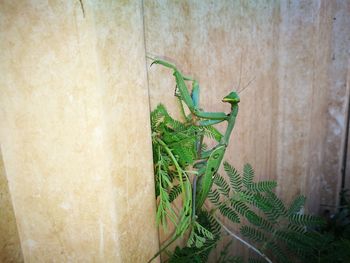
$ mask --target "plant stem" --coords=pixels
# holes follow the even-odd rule
[[[170,149],[167,146],[161,139],[158,138],[156,139],[159,144],[162,145],[165,150],[169,156],[172,160],[175,166],[178,173],[179,178],[183,194],[185,198],[185,190],[183,182],[182,173],[182,169],[178,163],[175,157],[172,153]]]
[[[160,249],[148,262],[149,263],[151,262],[156,258],[168,247],[178,238],[181,236],[179,234],[175,234],[172,239],[169,240],[167,244],[163,246],[164,247]]]
[[[227,233],[245,245],[250,249],[251,249],[266,260],[267,262],[272,263],[273,263],[269,258],[255,247],[247,242],[231,231],[215,216],[213,214],[214,219],[222,226]]]

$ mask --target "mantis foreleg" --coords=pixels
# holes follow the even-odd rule
[[[211,189],[213,181],[213,177],[214,175],[217,171],[220,165],[224,155],[226,148],[226,146],[220,146],[215,149],[214,149],[209,158],[207,162],[205,172],[201,181],[201,187],[197,195],[196,207],[196,211],[200,209],[204,203],[204,202],[208,195],[210,189]]]
[[[185,79],[181,73],[176,67],[176,66],[168,62],[161,60],[157,59],[159,60],[154,60],[152,64],[160,64],[171,69],[173,69],[173,74],[175,78],[177,87],[178,88],[181,95],[181,97],[191,112],[191,113],[200,118],[218,120],[226,120],[228,116],[223,112],[204,112],[195,106],[195,105],[188,91],[187,86],[185,82]],[[187,79],[191,80],[191,78],[186,78],[187,81]]]

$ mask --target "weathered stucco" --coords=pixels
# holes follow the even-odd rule
[[[17,222],[25,262],[146,262],[158,249],[157,229],[155,225],[155,209],[148,97],[143,39],[142,6],[140,1],[80,1],[56,1],[2,1],[0,5],[0,46],[1,68],[0,88],[1,121],[0,138],[7,178]]]
[[[145,0],[146,51],[149,55],[171,58],[185,73],[196,77],[201,85],[201,106],[208,111],[228,111],[229,107],[219,101],[232,90],[240,90],[253,80],[245,90],[240,93],[241,99],[239,114],[230,144],[225,158],[240,169],[247,161],[255,168],[257,178],[278,180],[277,194],[289,203],[296,194],[305,194],[308,198],[308,208],[310,212],[322,212],[337,205],[341,181],[341,171],[349,94],[349,89],[346,85],[348,71],[350,39],[350,2],[345,0],[341,1],[209,1],[177,1],[163,0],[157,1]],[[149,80],[152,109],[161,101],[165,103],[172,112],[177,112],[177,106],[173,97],[174,84],[170,71],[158,68],[149,69]]]

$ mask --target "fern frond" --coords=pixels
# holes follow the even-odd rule
[[[259,193],[254,193],[247,191],[243,191],[242,190],[241,195],[243,199],[244,200],[260,209],[265,213],[267,214],[272,212],[274,207],[273,206],[269,200],[264,196]]]
[[[225,179],[221,176],[219,175],[221,174],[216,173],[214,176],[214,184],[218,186],[218,191],[222,194],[227,197],[229,197],[230,188],[228,184]]]
[[[216,189],[214,190],[210,190],[208,196],[209,199],[214,205],[219,206],[220,195],[218,191]]]
[[[262,182],[253,183],[249,184],[246,186],[250,191],[259,192],[266,192],[271,191],[277,186],[277,182],[273,181],[260,181]]]
[[[169,201],[170,203],[174,201],[182,192],[182,190],[181,185],[176,185],[172,187],[169,193]]]
[[[214,237],[214,235],[208,230],[201,225],[199,223],[195,222],[196,229],[198,233],[203,235],[203,238],[204,236],[207,240],[208,239],[212,240]]]
[[[288,215],[292,215],[297,213],[300,212],[301,208],[305,205],[306,197],[305,197],[301,195],[299,196],[298,196],[294,199],[287,212]]]
[[[231,201],[231,205],[237,212],[243,216],[246,216],[246,213],[251,210],[249,208],[244,202],[240,201]]]
[[[154,131],[161,121],[164,116],[167,115],[167,111],[164,105],[162,104],[158,104],[156,108],[156,109],[151,112],[151,125],[152,131]]]
[[[307,231],[305,230],[307,230],[305,226],[301,225],[302,226],[293,224],[288,224],[287,229],[293,232],[303,234]]]
[[[208,230],[201,225],[196,221],[195,221],[190,234],[189,238],[187,242],[187,246],[191,247],[194,246],[198,248],[204,247],[203,246],[207,240],[212,240],[214,239],[214,235]]]
[[[259,216],[254,212],[252,211],[248,211],[245,216],[249,222],[253,225],[257,227],[262,228],[265,230],[269,232],[273,232],[273,225],[269,222],[263,218]]]
[[[266,248],[270,250],[274,256],[275,257],[278,259],[278,262],[288,263],[292,261],[289,260],[289,255],[278,245],[275,242],[271,241],[266,243]]]
[[[267,238],[262,231],[260,231],[252,227],[245,225],[240,228],[240,233],[247,238],[255,242],[264,242],[268,239]]]
[[[187,129],[187,125],[179,121],[174,119],[168,114],[167,113],[164,117],[164,120],[167,126],[173,129],[175,133],[178,132],[183,131]]]
[[[210,225],[210,230],[217,239],[219,239],[221,234],[221,227],[220,225],[211,214],[206,211],[202,211],[201,214],[205,215],[204,216],[208,221]]]
[[[243,177],[242,182],[243,180],[243,184],[248,190],[253,181],[254,175],[254,171],[251,165],[249,164],[245,164],[243,170]]]
[[[242,185],[242,180],[238,171],[227,162],[224,162],[224,169],[229,177],[230,183],[231,186],[233,190],[237,192],[241,191]]]
[[[274,232],[274,236],[281,241],[285,242],[289,249],[295,251],[306,250],[310,249],[310,245],[309,247],[304,241],[305,236],[302,234],[297,233],[289,231],[277,230]]]
[[[204,134],[204,135],[217,141],[217,143],[218,141],[219,143],[223,136],[214,126],[200,126],[203,128]]]
[[[232,209],[224,204],[222,204],[219,206],[219,210],[222,215],[226,217],[234,223],[240,223],[240,219],[236,212]]]
[[[325,224],[325,222],[322,218],[310,215],[302,214],[291,214],[293,215],[288,216],[289,222],[296,225],[306,226],[313,227],[317,226],[321,226]]]
[[[167,230],[167,219],[170,219],[175,226],[177,221],[177,216],[170,203],[168,193],[161,186],[160,188],[159,201],[157,209],[156,218],[157,225],[158,224],[162,224],[163,227],[166,232]]]
[[[269,215],[272,221],[273,220],[274,220],[278,218],[278,217],[286,214],[286,209],[281,199],[278,198],[275,193],[271,192],[268,192],[266,196],[266,197],[273,206],[273,214],[271,215]],[[272,215],[272,219],[271,217]]]

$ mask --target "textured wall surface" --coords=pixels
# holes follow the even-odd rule
[[[229,106],[219,102],[230,90],[242,90],[239,115],[226,158],[240,169],[246,161],[254,165],[258,179],[277,179],[279,195],[289,202],[298,192],[307,195],[309,211],[320,212],[337,204],[345,142],[347,109],[349,101],[350,2],[346,0],[282,1],[203,0],[175,1],[168,0],[98,1],[94,0],[58,1],[0,1],[0,106],[0,140],[6,175],[2,172],[0,193],[5,196],[9,237],[4,242],[13,240],[12,261],[20,261],[18,234],[20,238],[24,261],[30,262],[145,262],[158,248],[155,212],[149,120],[149,107],[145,61],[145,54],[171,58],[184,72],[197,78],[201,85],[201,106],[208,111],[229,111]],[[162,101],[173,112],[177,112],[177,104],[173,96],[174,84],[170,71],[154,66],[148,72],[151,107]],[[349,186],[350,169],[348,164],[346,181]]]
[[[16,222],[15,216],[11,199],[11,196],[9,192],[7,179],[6,178],[6,173],[1,154],[0,151],[0,262],[23,262],[23,257]]]
[[[277,192],[284,200],[289,201],[297,194],[305,194],[308,198],[309,212],[320,212],[337,204],[341,181],[341,172],[349,95],[349,86],[347,86],[350,39],[350,1],[339,1],[209,1],[177,1],[163,0],[157,1],[145,0],[146,51],[150,55],[170,58],[187,74],[196,77],[201,85],[201,106],[208,111],[228,111],[229,107],[219,101],[232,90],[239,90],[250,84],[241,94],[240,110],[235,129],[225,158],[239,168],[246,162],[251,163],[256,171],[257,178],[277,180],[279,186]],[[177,112],[177,106],[173,97],[174,83],[170,71],[152,67],[149,71],[149,82],[152,108],[162,100],[173,112]]]
[[[142,6],[140,1],[20,1],[1,1],[0,8],[0,69],[2,73],[0,80],[1,129],[0,138],[7,178],[17,222],[25,262],[146,262],[158,249],[157,229],[155,225],[155,209],[149,117],[149,110],[142,21]]]
[[[195,76],[201,85],[201,101],[204,108],[209,111],[228,111],[228,106],[219,101],[230,91],[242,89],[245,85],[250,84],[241,94],[241,105],[238,120],[230,147],[228,158],[239,166],[246,162],[252,163],[260,177],[278,180],[280,194],[288,201],[298,192],[309,195],[313,211],[317,211],[320,203],[332,205],[336,203],[340,172],[349,91],[346,86],[349,54],[350,32],[349,1],[261,1],[257,2],[235,1],[185,1],[145,1],[146,46],[148,54],[171,58],[184,72]],[[169,70],[151,68],[150,73],[150,90],[152,108],[160,101],[176,101],[172,99],[174,84]],[[177,104],[170,102],[169,106],[175,113]]]

